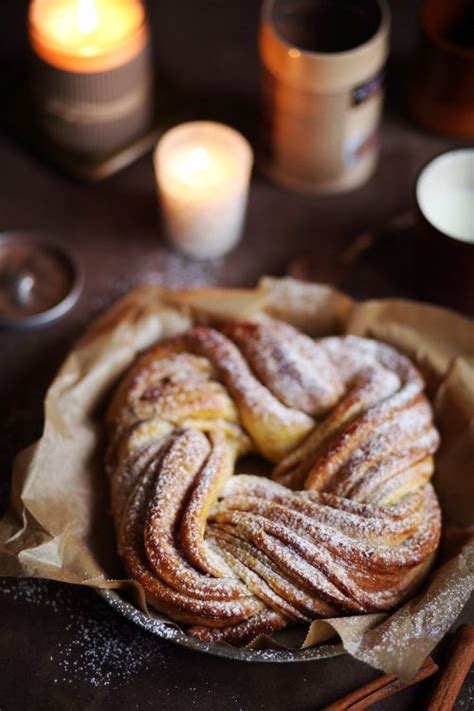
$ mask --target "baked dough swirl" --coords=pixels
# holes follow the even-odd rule
[[[383,343],[350,336],[313,340],[284,323],[225,321],[211,327],[198,326],[173,339],[156,345],[136,361],[116,391],[108,412],[110,440],[107,462],[119,551],[129,576],[143,586],[148,603],[175,620],[191,625],[189,633],[205,640],[244,644],[257,635],[321,617],[390,610],[415,591],[425,574],[439,542],[441,522],[439,505],[430,481],[439,440],[421,375],[407,358]],[[274,463],[272,478],[233,473],[238,459],[253,452]]]

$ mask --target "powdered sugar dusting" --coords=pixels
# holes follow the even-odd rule
[[[217,286],[221,283],[222,268],[223,260],[219,259],[196,261],[166,247],[160,247],[158,243],[148,250],[142,243],[137,249],[133,249],[123,270],[123,264],[113,271],[113,280],[107,284],[107,289],[99,289],[100,295],[91,300],[89,308],[83,312],[84,323],[88,323],[96,314],[104,311],[120,298],[134,289],[146,285],[156,285],[175,290]]]
[[[49,609],[67,620],[64,627],[68,642],[58,642],[57,646],[51,647],[50,663],[57,671],[53,682],[71,684],[77,680],[85,680],[93,687],[113,687],[134,679],[141,671],[166,667],[166,656],[163,652],[163,647],[154,637],[138,632],[135,627],[123,622],[119,617],[112,615],[99,599],[92,595],[85,608],[81,607],[73,588],[55,585],[42,580],[25,578],[16,580],[0,579],[0,595],[5,595],[14,600]]]
[[[346,649],[368,663],[376,667],[381,666],[379,661],[383,655],[385,671],[401,676],[407,675],[405,655],[401,652],[410,647],[410,672],[414,674],[425,658],[446,633],[449,626],[454,623],[474,588],[474,546],[471,544],[466,546],[458,559],[452,559],[444,565],[444,575],[436,578],[431,582],[423,599],[423,606],[416,598],[406,604],[394,614],[381,624],[357,638],[355,636],[344,640]]]

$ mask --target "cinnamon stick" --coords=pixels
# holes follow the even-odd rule
[[[442,672],[430,701],[427,707],[427,711],[450,711],[452,708],[471,666],[474,662],[474,625],[466,625],[460,626],[456,632],[449,662]]]
[[[438,667],[431,657],[428,657],[412,680],[405,682],[393,675],[384,674],[373,681],[366,684],[335,702],[325,707],[322,711],[344,711],[348,709],[351,711],[362,711],[366,709],[377,702],[381,701],[423,680],[436,673]]]

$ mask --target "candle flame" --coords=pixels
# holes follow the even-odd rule
[[[78,29],[81,34],[88,35],[93,33],[99,28],[99,19],[98,10],[96,4],[96,0],[78,0],[77,13],[76,17]]]
[[[210,166],[211,162],[208,152],[201,145],[192,149],[190,156],[190,166],[193,171],[199,172],[208,170]]]

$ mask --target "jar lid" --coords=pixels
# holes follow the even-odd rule
[[[67,313],[76,303],[82,291],[83,281],[81,270],[75,258],[69,251],[49,240],[45,235],[32,232],[9,232],[0,234],[0,327],[15,329],[29,329],[50,323]]]

